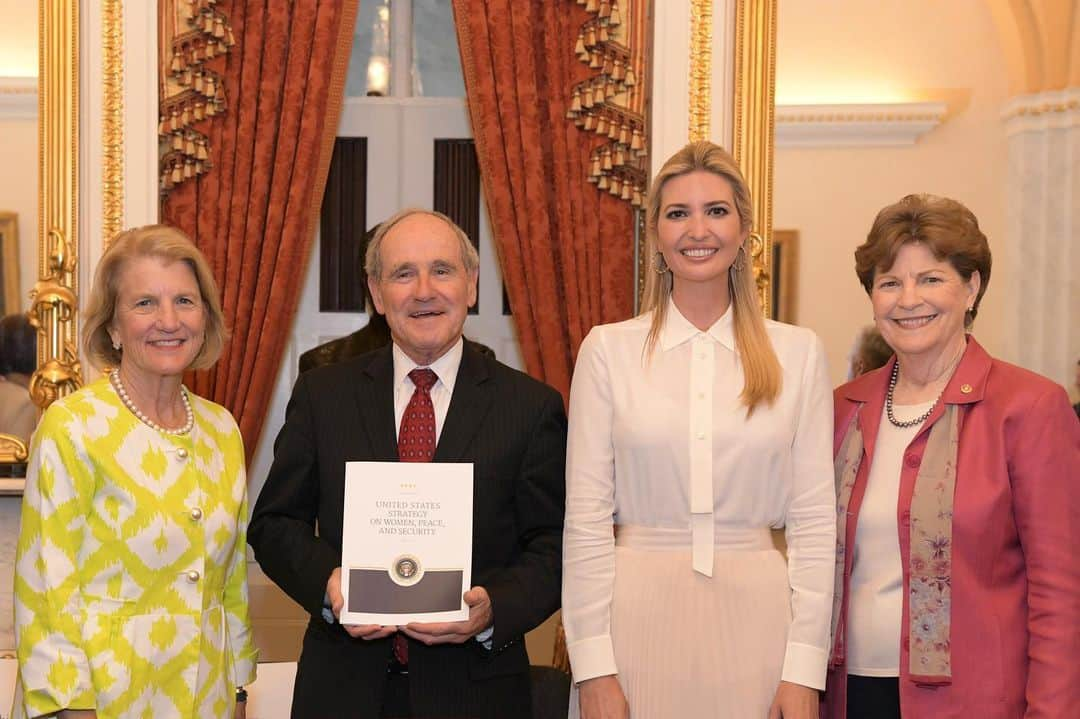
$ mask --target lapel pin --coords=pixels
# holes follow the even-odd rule
[[[960,388],[961,393],[965,394],[969,394],[974,390],[970,384],[964,383]]]

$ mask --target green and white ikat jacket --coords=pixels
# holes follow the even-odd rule
[[[13,717],[49,716],[63,709],[96,709],[98,718],[233,718],[236,687],[254,681],[256,656],[248,612],[245,535],[248,515],[242,439],[234,419],[223,407],[190,395],[196,425],[188,435],[165,435],[140,422],[122,403],[106,377],[51,405],[32,439],[16,560],[15,615],[19,676]]]

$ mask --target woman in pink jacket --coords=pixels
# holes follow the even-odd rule
[[[875,323],[896,355],[887,365],[836,389],[834,450],[839,512],[833,651],[824,714],[832,719],[1057,718],[1080,717],[1080,427],[1063,388],[1038,375],[993,358],[967,333],[989,281],[992,255],[974,215],[956,200],[913,194],[880,211],[865,243],[856,250],[856,271],[871,300]]]

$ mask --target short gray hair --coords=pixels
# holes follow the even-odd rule
[[[450,218],[444,214],[436,211],[415,207],[410,207],[399,211],[381,223],[367,248],[365,259],[365,271],[368,277],[379,281],[381,277],[382,266],[380,252],[382,240],[395,225],[411,216],[418,215],[428,215],[444,221],[451,229],[458,240],[460,245],[461,260],[467,272],[473,274],[478,273],[479,263],[479,258],[477,250],[464,231]]]

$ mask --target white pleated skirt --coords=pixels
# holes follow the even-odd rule
[[[619,679],[633,719],[707,718],[712,719],[766,719],[780,680],[790,620],[790,592],[785,558],[773,544],[769,529],[716,527],[714,570],[711,578],[692,571],[690,532],[622,525],[618,528],[615,553],[615,579],[610,626]],[[569,719],[580,717],[576,686],[572,691]]]

